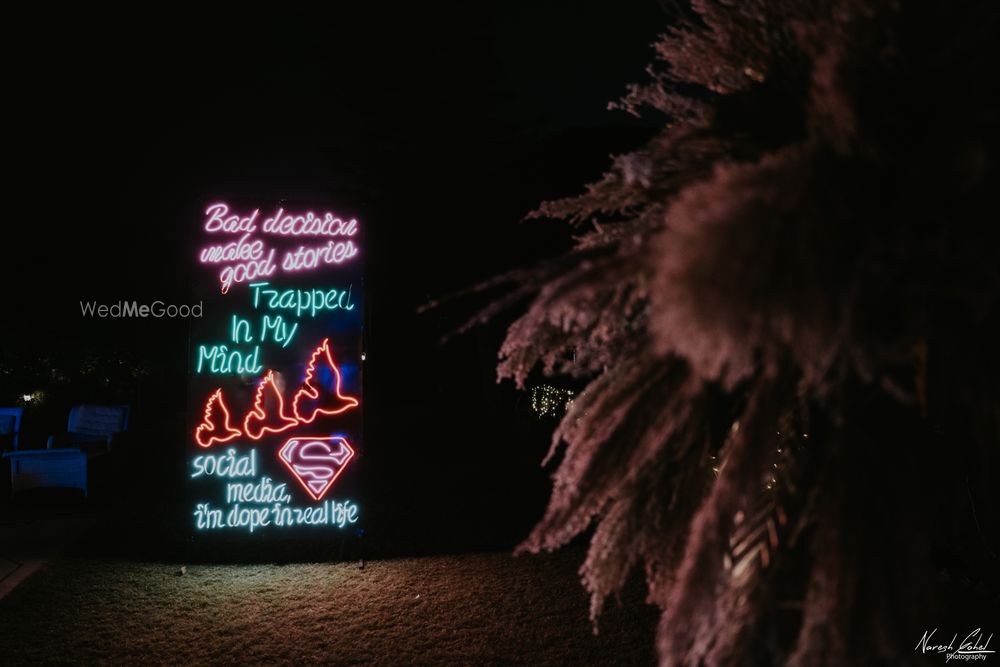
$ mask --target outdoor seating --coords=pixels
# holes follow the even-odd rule
[[[11,494],[16,495],[22,491],[37,488],[73,488],[82,490],[84,495],[88,494],[87,473],[87,455],[78,449],[40,449],[38,450],[21,450],[4,453],[4,458],[9,460],[11,468]]]
[[[127,429],[130,409],[125,405],[110,406],[76,405],[70,411],[66,432],[48,437],[45,449],[25,449],[20,447],[19,438],[22,408],[0,408],[0,440],[4,445],[4,458],[10,464],[10,487],[12,495],[33,488],[64,488],[79,489],[88,495],[88,460],[110,454]]]
[[[47,445],[47,449],[75,448],[81,450],[90,457],[110,453],[121,440],[128,427],[130,408],[126,405],[101,406],[101,405],[75,405],[70,411],[66,433],[50,436]]]
[[[20,430],[23,413],[23,408],[19,407],[0,407],[0,452],[15,451],[18,447]]]

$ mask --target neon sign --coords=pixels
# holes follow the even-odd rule
[[[274,289],[264,289],[269,286],[269,282],[257,282],[249,285],[252,291],[254,308],[263,307],[274,310],[284,310],[295,311],[295,316],[300,316],[307,311],[312,318],[320,312],[340,309],[353,310],[355,305],[351,302],[351,294],[352,286],[348,284],[347,289],[322,289],[304,290],[290,289],[281,291]]]
[[[359,509],[357,504],[351,501],[336,501],[328,500],[314,506],[304,507],[285,507],[280,502],[268,507],[244,507],[237,503],[228,507],[228,511],[214,507],[209,503],[198,503],[193,513],[197,530],[201,531],[231,528],[245,528],[251,533],[263,527],[332,526],[342,529],[359,521]]]
[[[255,346],[252,351],[235,349],[229,349],[227,345],[199,345],[196,372],[200,373],[205,372],[220,374],[236,373],[243,374],[259,372],[262,368],[259,360],[260,356],[259,346]]]
[[[343,437],[333,436],[328,438],[318,437],[302,437],[289,439],[279,452],[279,457],[307,491],[315,500],[321,500],[354,455],[354,451]]]
[[[194,457],[192,464],[193,472],[190,478],[197,478],[203,476],[217,476],[221,478],[230,478],[253,477],[257,474],[256,457],[256,450],[250,449],[248,453],[238,454],[235,448],[230,447],[225,454],[204,454]]]
[[[283,208],[279,208],[277,213],[272,217],[265,220],[263,226],[263,232],[270,234],[277,234],[287,236],[355,236],[359,227],[356,219],[344,221],[330,213],[325,213],[322,217],[314,215],[310,210],[304,216],[286,215]]]
[[[195,430],[195,442],[201,447],[209,447],[215,443],[223,443],[228,442],[240,436],[241,432],[230,425],[230,412],[226,405],[220,388],[211,394],[205,406],[203,420]]]
[[[196,535],[247,534],[257,538],[277,531],[343,529],[361,521],[357,460],[361,453],[362,284],[358,219],[311,207],[257,205],[244,207],[216,201],[201,210],[202,241],[194,254],[205,305],[203,317],[193,324],[191,345],[191,426],[187,478],[191,497],[190,520]]]
[[[316,270],[349,263],[359,255],[360,250],[353,237],[358,233],[359,225],[356,219],[343,220],[331,212],[316,214],[311,211],[300,213],[286,213],[283,207],[278,208],[275,214],[263,220],[258,237],[257,221],[260,215],[260,208],[255,208],[244,215],[233,213],[227,203],[214,203],[205,210],[204,231],[209,234],[226,234],[239,236],[228,241],[211,243],[200,250],[198,254],[200,263],[221,266],[218,276],[222,293],[227,293],[234,285],[276,275],[279,265],[282,271],[296,273]],[[280,261],[276,261],[277,248],[269,244],[267,236],[277,240],[292,238],[299,239],[306,237],[323,239],[323,244],[283,248]]]
[[[319,415],[337,415],[358,405],[358,401],[355,397],[341,395],[341,373],[332,358],[328,339],[324,339],[320,346],[314,351],[307,366],[305,379],[303,385],[295,395],[292,403],[293,411],[298,421],[309,424]],[[327,396],[332,395],[333,400],[324,407],[321,398],[320,387],[327,389]],[[328,379],[324,381],[317,378],[317,362],[318,358],[324,363],[319,368]]]
[[[253,440],[258,440],[267,433],[277,434],[297,425],[298,420],[286,414],[284,402],[281,392],[275,384],[274,370],[268,372],[257,388],[252,409],[247,413],[243,423],[243,432],[246,437]]]

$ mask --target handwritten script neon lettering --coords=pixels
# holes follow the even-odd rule
[[[292,289],[278,290],[269,288],[269,282],[249,283],[253,296],[252,302],[255,309],[264,308],[272,310],[285,310],[294,311],[298,317],[306,313],[313,317],[319,312],[327,310],[336,310],[340,309],[350,311],[354,309],[354,305],[351,300],[351,292],[354,285],[348,285],[348,289],[314,289],[310,290]]]
[[[286,212],[282,206],[271,216],[262,218],[260,209],[256,208],[245,214],[232,210],[226,202],[218,202],[206,207],[203,228],[208,234],[224,234],[239,235],[235,239],[206,246],[198,252],[199,260],[204,264],[221,265],[218,276],[222,293],[226,293],[236,284],[273,276],[280,270],[284,272],[303,272],[326,266],[343,264],[358,256],[360,250],[353,239],[359,232],[359,222],[353,218],[345,220],[331,212],[316,213],[309,211],[302,213]],[[278,249],[265,242],[266,237],[277,239],[318,239],[323,241],[318,245],[299,245],[294,248],[283,248],[279,258]]]

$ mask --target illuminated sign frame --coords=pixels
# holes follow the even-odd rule
[[[191,420],[186,446],[190,524],[198,538],[277,535],[322,536],[360,523],[358,460],[363,451],[362,424],[362,374],[363,282],[359,220],[318,207],[294,207],[288,204],[243,206],[216,200],[202,208],[196,253],[197,288],[204,300],[204,315],[192,328],[189,401]]]

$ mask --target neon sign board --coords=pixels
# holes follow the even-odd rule
[[[322,208],[283,205],[240,205],[218,200],[201,208],[196,254],[197,283],[205,304],[203,318],[193,321],[190,349],[190,424],[187,447],[187,470],[191,524],[197,535],[261,535],[343,530],[360,522],[358,460],[363,452],[361,428],[362,288],[360,221]]]

